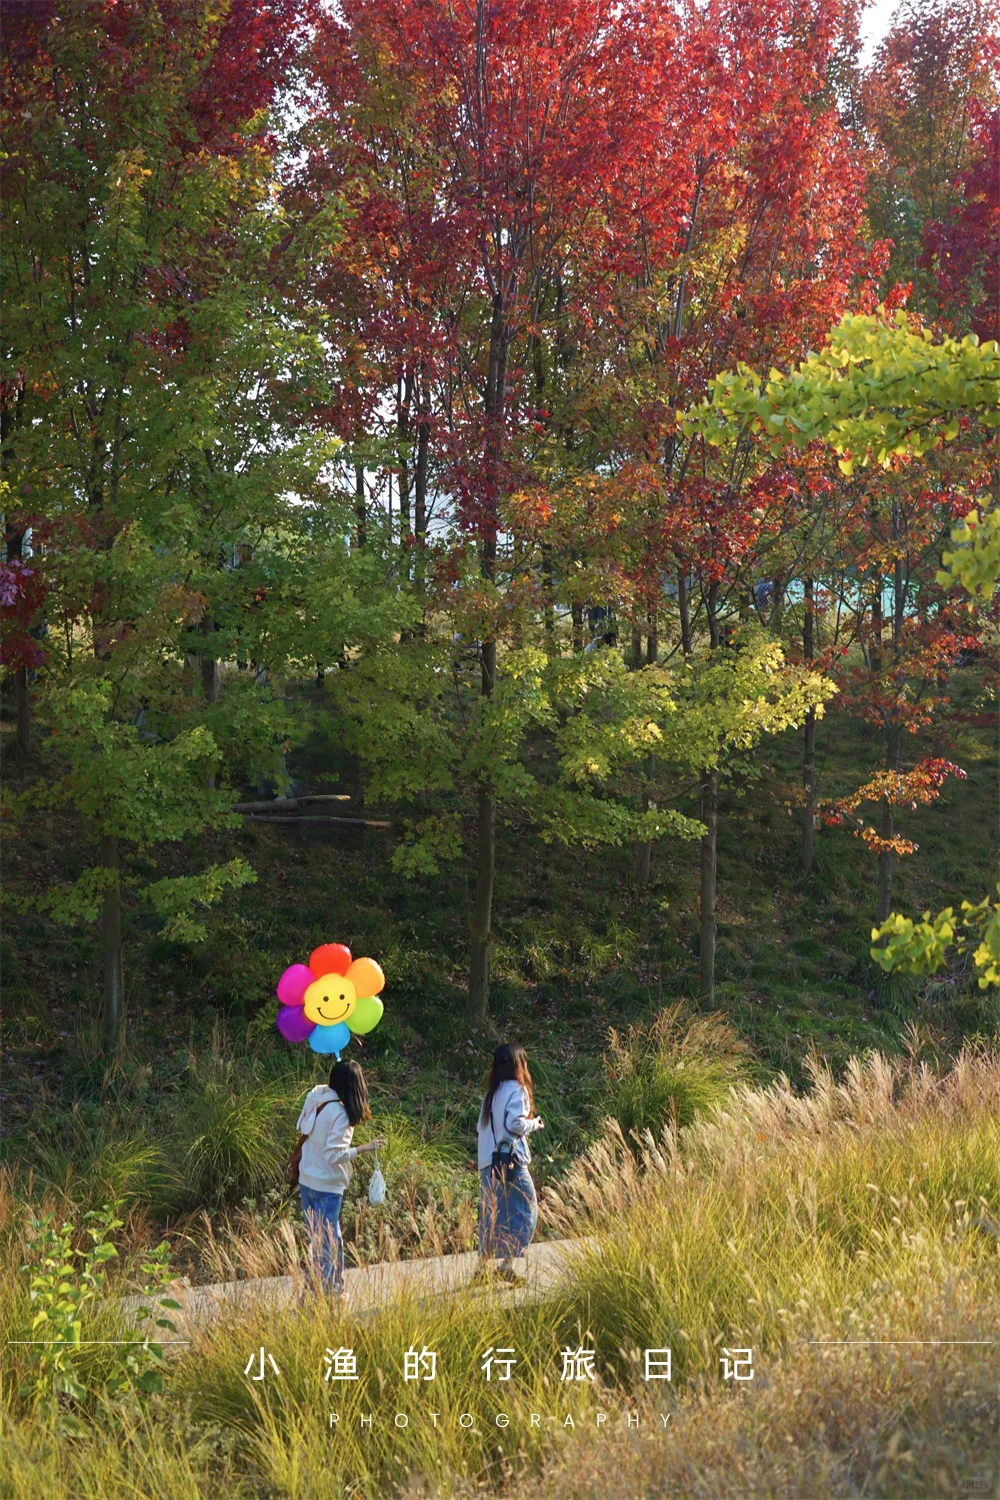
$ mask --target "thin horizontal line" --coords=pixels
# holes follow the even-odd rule
[[[807,1341],[807,1345],[811,1347],[876,1346],[960,1346],[964,1347],[975,1346],[993,1347],[997,1340],[888,1340],[883,1341],[871,1340],[825,1340],[823,1341]]]
[[[18,1345],[23,1346],[56,1346],[61,1345],[79,1347],[84,1345],[97,1346],[118,1346],[141,1347],[135,1340],[82,1340],[78,1341],[62,1340],[41,1341],[13,1340],[7,1342],[7,1347]],[[191,1340],[181,1339],[172,1340],[151,1340],[161,1347],[177,1344],[189,1344]]]

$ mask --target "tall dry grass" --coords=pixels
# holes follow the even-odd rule
[[[419,1303],[401,1296],[372,1317],[321,1302],[277,1312],[236,1308],[169,1367],[166,1394],[138,1410],[95,1400],[88,1436],[60,1447],[14,1393],[19,1355],[10,1353],[3,1378],[4,1492],[13,1498],[227,1494],[307,1500],[404,1494],[541,1493],[550,1497],[719,1496],[743,1489],[765,1495],[936,1495],[996,1480],[996,1339],[1000,1317],[1000,1055],[983,1048],[967,1050],[945,1074],[917,1061],[858,1060],[840,1082],[818,1067],[810,1094],[800,1098],[783,1081],[763,1091],[740,1086],[706,1119],[628,1143],[616,1126],[581,1159],[547,1212],[566,1234],[597,1236],[555,1296],[526,1307],[473,1291]],[[362,1380],[336,1391],[322,1379],[325,1348],[355,1348]],[[596,1350],[596,1382],[562,1383],[559,1350],[579,1344]],[[737,1389],[719,1376],[720,1347],[752,1347],[756,1379]],[[484,1382],[480,1358],[490,1344],[516,1349],[515,1376],[502,1390]],[[434,1385],[403,1380],[402,1351],[425,1344],[439,1355]],[[675,1379],[654,1389],[640,1379],[642,1348],[673,1349]],[[2,1242],[1,1293],[15,1290],[19,1231],[14,1207]],[[243,1374],[249,1354],[265,1343],[282,1377],[256,1386]],[[975,1347],[910,1344],[889,1349],[884,1340],[982,1339]],[[295,1246],[275,1238],[270,1269],[292,1266]],[[625,1425],[629,1410],[641,1417],[638,1433]]]

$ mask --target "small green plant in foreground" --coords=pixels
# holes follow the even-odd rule
[[[114,1354],[97,1366],[82,1358],[86,1342],[82,1338],[85,1312],[96,1307],[105,1287],[108,1263],[119,1254],[110,1236],[124,1225],[111,1206],[85,1213],[86,1232],[92,1243],[82,1251],[74,1245],[76,1227],[67,1220],[57,1227],[53,1213],[29,1221],[29,1247],[36,1259],[21,1269],[31,1275],[30,1300],[36,1311],[30,1325],[31,1375],[18,1392],[44,1410],[63,1431],[78,1431],[80,1424],[66,1402],[81,1406],[97,1393],[95,1380],[85,1384],[85,1374],[100,1369],[100,1389],[111,1396],[132,1388],[140,1396],[162,1391],[162,1348],[150,1329],[129,1331],[109,1345]],[[181,1304],[159,1294],[170,1277],[170,1246],[165,1240],[142,1258],[143,1294],[154,1299],[156,1309],[177,1310]],[[135,1320],[175,1331],[170,1318],[154,1316],[154,1309],[143,1304],[134,1311]]]

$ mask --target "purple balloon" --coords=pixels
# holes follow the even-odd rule
[[[315,1023],[308,1019],[301,1007],[282,1007],[278,1012],[276,1019],[277,1028],[283,1037],[294,1044],[306,1040],[315,1029]]]
[[[284,971],[277,984],[277,997],[282,1004],[290,1007],[301,1006],[304,1002],[305,993],[316,977],[305,964],[294,964]]]

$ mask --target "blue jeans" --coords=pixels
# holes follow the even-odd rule
[[[538,1215],[537,1199],[530,1173],[525,1165],[519,1164],[508,1174],[505,1183],[502,1177],[493,1178],[491,1166],[480,1170],[481,1187],[479,1229],[479,1254],[484,1259],[497,1257],[507,1262],[524,1253],[534,1237]]]
[[[300,1192],[303,1211],[311,1239],[313,1263],[320,1262],[323,1289],[341,1291],[344,1287],[344,1251],[339,1219],[344,1195],[314,1189],[300,1183]]]

